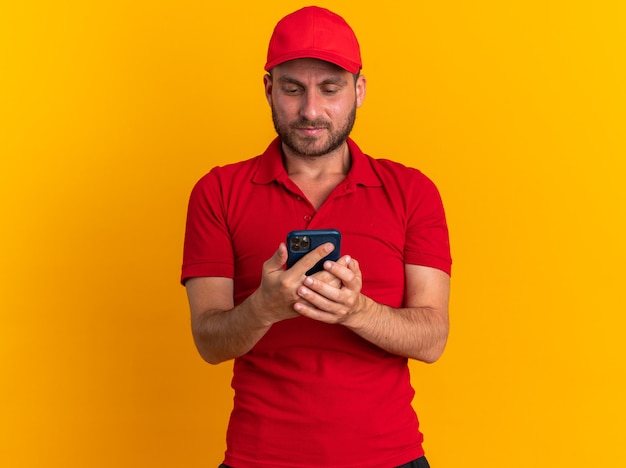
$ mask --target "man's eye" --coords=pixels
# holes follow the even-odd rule
[[[286,87],[288,88],[283,88],[283,92],[284,92],[287,94],[292,94],[290,95],[296,94],[299,92],[299,88],[295,87]]]
[[[322,89],[323,94],[332,95],[336,94],[339,90],[337,87],[326,87]]]

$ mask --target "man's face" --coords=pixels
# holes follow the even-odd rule
[[[324,61],[313,59],[298,59],[281,64],[272,70],[272,77],[265,76],[266,95],[271,107],[274,126],[284,145],[297,155],[313,157],[327,154],[340,147],[348,137],[354,124],[357,107],[361,106],[365,93],[365,81],[363,77],[357,78],[356,85],[354,76],[346,70]]]

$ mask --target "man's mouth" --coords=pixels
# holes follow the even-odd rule
[[[320,134],[326,130],[326,127],[311,127],[309,126],[305,127],[297,126],[299,127],[294,127],[298,132],[303,134],[307,136],[316,136]]]

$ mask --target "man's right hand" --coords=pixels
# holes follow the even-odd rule
[[[293,308],[295,303],[303,299],[297,295],[298,288],[302,285],[305,278],[305,273],[319,261],[333,251],[334,247],[332,243],[326,243],[319,246],[304,256],[288,269],[284,268],[288,255],[286,245],[282,242],[274,255],[263,264],[261,284],[258,289],[250,298],[254,310],[260,314],[268,326],[279,321],[300,316]],[[323,271],[315,274],[319,279],[331,284],[335,283],[340,284],[339,280],[329,272]]]
[[[273,256],[263,264],[261,283],[258,289],[239,305],[234,305],[234,283],[231,278],[219,277],[203,277],[191,278],[185,283],[190,306],[192,330],[195,343],[201,356],[208,362],[214,364],[238,357],[248,352],[265,334],[274,323],[299,316],[293,307],[296,302],[304,302],[297,294],[298,288],[302,286],[307,271],[334,249],[333,244],[329,243],[318,247],[303,257],[288,270],[283,269],[287,259],[287,250],[285,244],[281,244]],[[327,270],[314,274],[320,280],[339,287],[340,281]],[[337,263],[345,262],[345,259],[340,259]]]

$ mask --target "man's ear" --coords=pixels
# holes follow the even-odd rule
[[[366,88],[367,82],[365,76],[359,75],[356,82],[356,103],[357,107],[361,107],[365,98],[366,94]]]
[[[272,106],[272,96],[273,82],[272,77],[270,74],[266,74],[263,79],[265,91],[265,95],[269,105]]]

